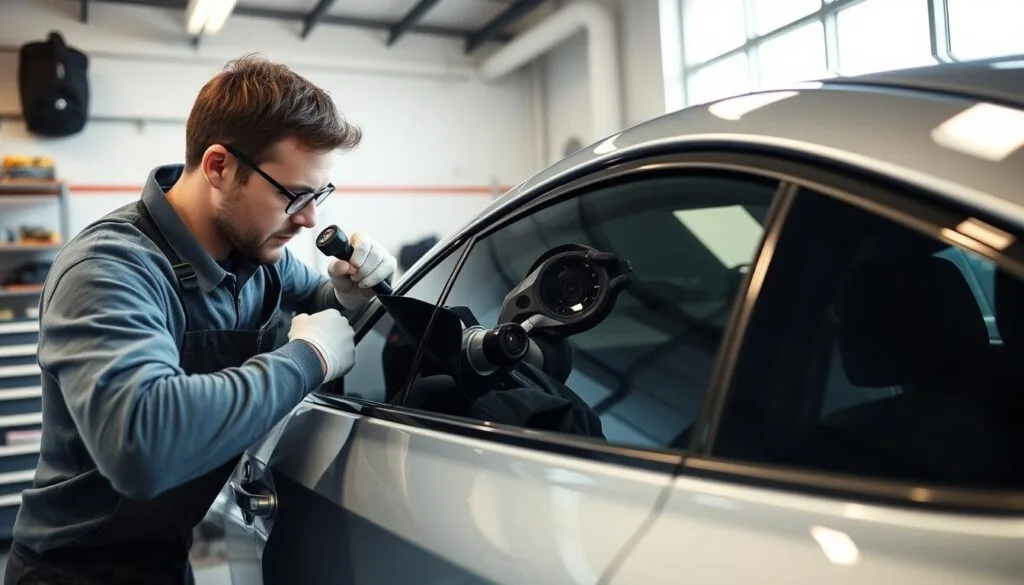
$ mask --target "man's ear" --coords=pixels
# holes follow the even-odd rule
[[[236,161],[227,151],[222,145],[214,144],[207,148],[203,155],[201,165],[202,171],[211,186],[218,190],[223,190],[229,186],[233,181],[236,170]]]

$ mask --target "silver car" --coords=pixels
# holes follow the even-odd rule
[[[233,584],[636,584],[955,583],[1020,585],[1024,580],[1024,229],[1024,57],[829,80],[740,96],[674,112],[606,138],[516,186],[465,227],[440,243],[355,319],[358,365],[341,382],[311,395],[262,442],[246,453],[211,516],[226,530]]]

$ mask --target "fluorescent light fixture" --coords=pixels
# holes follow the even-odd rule
[[[767,106],[798,95],[798,91],[775,91],[763,93],[749,94],[722,100],[708,106],[708,111],[719,118],[732,121],[740,120],[744,115]]]
[[[931,131],[931,137],[939,145],[962,153],[993,162],[1002,161],[1024,145],[1024,111],[989,103],[980,103],[970,107],[947,120]]]
[[[186,15],[188,33],[192,35],[206,34],[216,34],[221,29],[234,8],[237,0],[189,0]]]

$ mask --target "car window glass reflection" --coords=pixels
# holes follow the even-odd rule
[[[517,289],[546,256],[578,245],[614,256],[610,266],[628,262],[633,279],[617,295],[612,309],[589,329],[545,342],[541,382],[532,394],[516,387],[513,392],[473,388],[466,392],[447,394],[427,384],[411,398],[411,406],[436,412],[585,436],[618,444],[660,448],[685,447],[686,432],[694,422],[738,287],[759,248],[765,217],[775,193],[775,183],[733,176],[679,176],[635,179],[554,204],[506,226],[477,241],[444,304],[448,307],[464,307],[483,328],[497,327],[508,293]],[[571,262],[566,264],[555,290],[570,294],[577,288]],[[590,301],[583,294],[563,307],[567,313],[582,310]],[[420,373],[425,379],[440,373],[439,366],[426,360]]]

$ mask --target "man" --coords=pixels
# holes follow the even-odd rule
[[[24,491],[4,583],[192,583],[188,556],[191,534],[230,475],[242,452],[261,438],[312,390],[347,373],[354,363],[353,331],[341,311],[354,309],[372,297],[371,286],[392,276],[397,261],[369,237],[352,235],[355,252],[349,263],[333,260],[323,278],[296,260],[284,246],[298,231],[316,225],[316,206],[334,190],[329,181],[333,152],[355,148],[361,131],[343,121],[327,93],[285,67],[251,56],[233,62],[201,89],[187,122],[185,165],[156,167],[147,180],[140,200],[113,212],[88,227],[66,244],[48,275],[41,301],[39,361],[43,371],[43,435],[34,486]],[[274,347],[274,329],[282,309],[297,311],[283,346]]]

